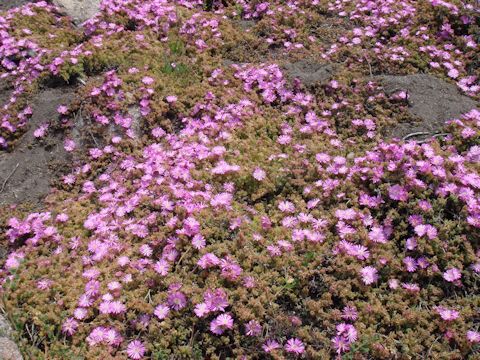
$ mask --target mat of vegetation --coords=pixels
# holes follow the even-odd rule
[[[1,92],[0,127],[1,166],[0,255],[9,248],[1,263],[1,306],[12,324],[26,359],[480,359],[480,14],[477,0],[274,0],[269,2],[234,0],[103,0],[99,13],[78,27],[45,0],[0,11],[0,70]]]

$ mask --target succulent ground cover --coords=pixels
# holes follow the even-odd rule
[[[390,129],[401,123],[421,123],[409,109],[413,106],[407,89],[384,89],[380,77],[424,73],[453,85],[476,105],[480,97],[479,9],[475,1],[444,0],[230,1],[104,0],[99,14],[77,28],[45,1],[29,4],[0,13],[0,77],[12,89],[0,113],[0,145],[5,152],[15,152],[29,128],[38,144],[46,143],[54,133],[59,138],[71,165],[39,208],[26,203],[1,208],[1,241],[10,248],[0,273],[2,305],[15,328],[25,357],[37,359],[371,359],[480,359],[479,235],[480,221],[480,111],[472,106],[447,123],[441,133],[429,133],[421,140],[410,134],[403,139],[390,139]],[[59,107],[54,117],[33,123],[32,99],[47,88],[75,87],[76,97]],[[0,191],[8,184],[5,175]]]

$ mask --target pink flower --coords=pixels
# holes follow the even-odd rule
[[[184,228],[186,235],[191,236],[195,235],[195,234],[199,233],[200,229],[200,224],[196,219],[192,217],[188,217],[184,222]]]
[[[214,196],[210,203],[213,207],[221,207],[230,208],[233,198],[232,194],[226,192],[222,193],[221,193]]]
[[[50,125],[46,124],[47,123],[43,124],[36,129],[33,134],[35,138],[39,138],[44,137],[49,126]]]
[[[167,299],[168,305],[174,309],[175,310],[180,310],[185,307],[187,303],[187,299],[185,295],[181,292],[177,291],[171,292]]]
[[[344,336],[346,340],[350,343],[352,343],[356,341],[358,337],[358,335],[357,331],[353,325],[344,323],[343,323],[336,325],[337,335],[340,336]]]
[[[459,316],[459,312],[455,310],[450,309],[440,306],[439,305],[436,309],[437,313],[440,315],[443,320],[448,321],[452,321],[458,318]]]
[[[228,314],[221,314],[210,323],[210,331],[215,334],[220,335],[227,329],[232,329],[233,327],[233,319],[230,314],[226,313]]]
[[[302,341],[296,338],[293,338],[288,340],[285,346],[285,350],[290,353],[298,354],[302,354],[305,350],[305,347]]]
[[[415,259],[411,257],[405,257],[403,260],[403,262],[408,272],[415,272],[417,268],[417,263]]]
[[[480,332],[471,330],[467,331],[467,336],[466,334],[467,340],[471,343],[476,344],[480,343]]]
[[[228,300],[227,298],[227,294],[224,290],[220,288],[213,291],[209,290],[205,291],[204,295],[204,299],[205,303],[210,311],[225,311],[225,308],[229,306]]]
[[[146,85],[150,85],[154,83],[154,79],[152,77],[146,76],[142,78],[142,83]]]
[[[153,253],[153,250],[149,245],[145,244],[141,246],[140,246],[139,250],[142,255],[146,257],[150,257]]]
[[[388,282],[389,288],[395,290],[393,289],[397,289],[399,285],[399,281],[396,279],[390,279]]]
[[[160,138],[166,134],[165,130],[159,127],[157,127],[152,130],[152,136],[156,138]]]
[[[250,320],[245,326],[245,331],[247,336],[257,336],[261,334],[262,328],[259,322],[255,320]]]
[[[256,168],[253,173],[253,176],[255,180],[261,181],[265,179],[266,177],[266,172],[260,168]]]
[[[277,349],[281,348],[281,346],[277,341],[273,340],[267,340],[263,346],[262,345],[263,350],[267,353],[269,353]]]
[[[37,282],[37,288],[41,290],[47,290],[52,286],[53,282],[52,280],[46,279],[42,279]]]
[[[336,350],[337,354],[340,354],[346,352],[350,349],[350,345],[347,339],[346,339],[342,336],[336,336],[330,341],[332,341],[332,345],[335,350]]]
[[[456,79],[459,75],[459,71],[457,69],[453,68],[448,71],[448,76],[454,79]]]
[[[393,185],[395,186],[391,186],[388,191],[389,193],[389,197],[393,200],[402,201],[406,201],[408,198],[408,192],[402,186],[398,185]]]
[[[163,304],[158,304],[154,311],[154,315],[161,320],[165,319],[168,315],[170,311],[170,309],[167,305]]]
[[[283,212],[289,212],[291,213],[295,211],[295,207],[293,203],[288,201],[281,201],[278,206],[279,210]]]
[[[280,144],[285,145],[289,143],[290,143],[291,139],[292,138],[288,135],[282,135],[278,137],[277,142]]]
[[[200,234],[196,234],[192,239],[192,245],[195,249],[199,250],[204,248],[206,244],[205,238]]]
[[[88,310],[84,308],[80,307],[74,310],[73,314],[76,319],[81,320],[85,319],[88,315]]]
[[[438,233],[437,229],[433,226],[428,224],[420,224],[415,226],[414,230],[417,235],[421,237],[425,235],[430,239],[434,239],[437,235]]]
[[[202,269],[206,269],[211,267],[216,266],[220,264],[220,259],[215,255],[211,253],[207,253],[201,257],[197,263]]]
[[[158,261],[157,261],[154,266],[154,270],[159,274],[163,276],[165,276],[168,274],[170,267],[170,265],[166,260],[162,259]]]
[[[387,238],[385,235],[385,231],[384,233],[383,228],[376,226],[378,227],[373,227],[371,231],[369,233],[369,239],[377,243],[385,243],[387,242]]]
[[[67,318],[62,325],[62,332],[68,335],[69,336],[73,335],[76,331],[78,327],[78,322],[74,319],[70,317],[71,318]]]
[[[362,268],[360,272],[362,277],[362,282],[363,280],[364,284],[369,285],[377,281],[378,279],[378,270],[371,266],[367,266]]]
[[[57,112],[63,115],[66,115],[68,112],[68,107],[64,105],[62,105],[57,108]]]
[[[173,103],[177,101],[177,97],[172,95],[166,97],[166,101],[169,103]]]
[[[205,303],[200,303],[196,305],[194,309],[194,314],[195,312],[196,316],[201,318],[205,316],[209,313],[210,313],[210,310],[207,304]]]
[[[356,308],[353,306],[345,306],[342,311],[342,318],[346,320],[354,321],[358,318],[358,314]]]
[[[127,347],[127,354],[130,359],[137,360],[142,359],[145,353],[145,347],[142,342],[138,340],[134,340],[129,343]]]
[[[231,281],[235,281],[241,274],[243,270],[242,269],[239,265],[230,258],[227,256],[226,258],[221,260],[220,264],[221,272],[221,276],[226,279]]]
[[[420,288],[418,284],[412,283],[402,283],[402,288],[403,288],[409,292],[414,293],[418,293],[420,290]]]
[[[103,340],[108,344],[114,346],[118,346],[122,343],[123,339],[120,335],[118,331],[112,328],[108,328],[104,331]]]
[[[449,269],[443,273],[443,277],[446,281],[450,282],[454,282],[458,280],[462,277],[462,275],[459,269],[455,268],[450,268],[452,269]]]

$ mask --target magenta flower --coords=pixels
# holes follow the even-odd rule
[[[348,341],[350,343],[352,343],[356,341],[358,337],[357,331],[355,327],[351,324],[341,323],[336,326],[337,334],[338,335],[344,336]]]
[[[336,354],[341,354],[347,352],[350,348],[350,344],[347,339],[346,339],[342,336],[336,336],[330,341],[332,341],[332,345],[335,350],[338,353]]]
[[[226,292],[222,289],[217,289],[213,291],[209,290],[207,290],[204,294],[204,299],[205,303],[210,311],[225,311],[226,307],[230,306],[229,305]]]
[[[142,83],[146,85],[150,85],[154,83],[154,79],[152,77],[146,76],[142,78]]]
[[[60,114],[65,115],[68,113],[68,107],[64,105],[62,105],[57,108],[57,112]]]
[[[480,342],[480,332],[471,330],[468,330],[466,336],[468,341],[473,344],[479,344]]]
[[[85,319],[88,315],[88,310],[84,308],[80,307],[81,308],[76,308],[73,313],[73,315],[76,319],[81,320]]]
[[[412,283],[402,283],[402,288],[412,293],[416,293],[420,292],[420,287],[418,284]]]
[[[295,211],[295,207],[293,203],[288,201],[281,201],[278,206],[279,210],[283,212],[290,212],[290,213]]]
[[[70,336],[74,334],[76,331],[78,327],[78,322],[74,319],[70,317],[71,318],[67,318],[62,325],[62,332]]]
[[[305,347],[302,341],[296,338],[291,338],[293,339],[289,339],[284,347],[286,352],[297,354],[301,354],[305,351]]]
[[[369,233],[369,239],[377,243],[385,243],[387,242],[387,238],[385,235],[385,233],[381,227],[373,227],[371,231]]]
[[[203,255],[197,263],[202,269],[206,269],[211,267],[216,266],[220,264],[220,259],[215,255],[211,253],[206,253],[208,254]]]
[[[417,268],[417,263],[415,259],[411,257],[405,257],[403,260],[403,262],[408,272],[415,272]]]
[[[371,266],[367,266],[362,268],[360,272],[362,277],[362,282],[363,280],[364,284],[369,285],[375,283],[378,279],[378,273],[377,269]]]
[[[259,322],[255,320],[250,320],[245,326],[245,332],[247,336],[257,336],[261,334],[262,328]]]
[[[168,305],[175,310],[180,310],[185,307],[187,303],[187,299],[185,295],[181,292],[177,291],[173,291],[175,292],[170,293],[167,299]]]
[[[196,315],[196,316],[201,318],[205,316],[209,313],[210,313],[210,310],[207,304],[205,303],[200,303],[196,305],[195,304],[194,312]]]
[[[175,103],[177,101],[177,97],[173,95],[170,95],[166,97],[166,101],[169,103]]]
[[[358,316],[358,314],[357,309],[353,306],[345,306],[342,311],[342,318],[346,320],[354,321],[357,320]]]
[[[146,350],[145,347],[142,342],[138,340],[134,340],[129,343],[127,347],[127,354],[130,359],[137,360],[142,359],[144,355]]]
[[[458,318],[459,316],[459,312],[455,310],[449,309],[441,306],[437,306],[435,310],[436,310],[443,320],[448,321],[452,321]]]
[[[408,197],[408,193],[405,189],[405,188],[397,184],[398,185],[391,186],[388,191],[389,195],[389,196],[392,200],[403,201],[401,202],[407,201]]]
[[[232,329],[233,327],[233,319],[230,314],[226,313],[227,314],[222,314],[218,316],[213,320],[211,321],[210,326],[210,331],[215,334],[219,335],[223,334],[224,331],[228,329]]]
[[[158,317],[157,318],[161,320],[165,319],[168,315],[170,311],[170,309],[167,305],[163,304],[158,304],[154,311],[154,315]]]
[[[170,265],[166,260],[160,259],[162,260],[157,261],[154,266],[154,270],[159,274],[163,276],[166,276],[168,273],[170,269]]]
[[[192,245],[195,249],[199,250],[204,248],[206,244],[206,241],[204,237],[200,234],[196,234],[192,239]]]
[[[45,124],[40,125],[34,132],[33,134],[35,138],[39,138],[44,137],[46,133],[49,126],[46,122]]]
[[[266,173],[263,169],[259,168],[256,168],[253,172],[253,176],[257,181],[261,181],[265,179],[266,177]]]
[[[262,349],[267,353],[269,353],[277,349],[281,348],[281,346],[277,341],[273,340],[267,340],[263,346],[262,344]]]
[[[450,268],[452,269],[449,269],[443,273],[443,277],[446,281],[450,282],[454,282],[458,280],[462,277],[462,275],[459,269],[455,268]]]

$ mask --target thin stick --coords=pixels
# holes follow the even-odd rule
[[[403,140],[406,140],[412,137],[422,135],[428,135],[431,133],[427,132],[414,132],[416,133],[411,133],[403,137]]]
[[[367,63],[369,68],[370,78],[373,78],[373,74],[371,64],[366,55],[364,55],[364,59],[365,59]]]
[[[13,175],[18,167],[19,167],[19,163],[17,163],[15,167],[8,177],[7,177],[3,183],[1,188],[0,189],[0,193],[2,193],[8,181]]]
[[[96,139],[90,130],[88,130],[88,132],[92,138],[97,147],[99,147],[99,145]]]
[[[448,133],[437,133],[439,134],[434,134],[433,137],[439,137],[451,135]]]

